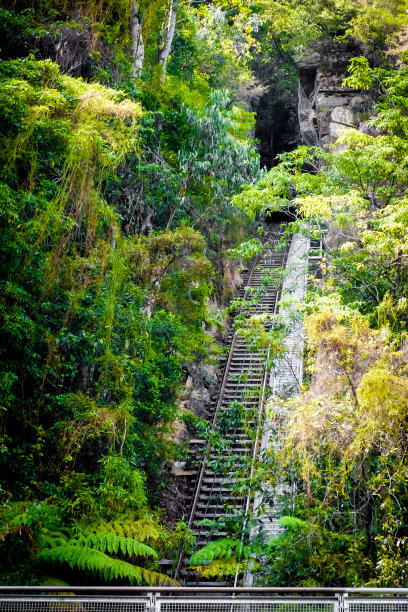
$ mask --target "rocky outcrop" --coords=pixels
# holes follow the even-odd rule
[[[327,150],[346,131],[357,129],[364,129],[364,123],[367,113],[371,107],[371,102],[367,95],[350,88],[341,86],[347,74],[347,69],[350,59],[361,54],[361,50],[356,43],[338,43],[331,41],[322,41],[311,46],[301,57],[299,61],[299,104],[298,109],[300,129],[304,143],[310,146],[320,146]]]
[[[209,416],[209,414],[212,394],[215,392],[217,383],[217,371],[215,367],[209,364],[197,363],[192,363],[187,366],[188,374],[185,391],[185,401],[184,405],[195,415],[206,420]]]

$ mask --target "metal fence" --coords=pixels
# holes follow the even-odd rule
[[[213,588],[119,587],[111,589],[106,587],[0,587],[0,612],[7,612],[408,612],[408,589],[387,589],[279,588],[275,589],[258,587],[247,589],[241,588],[229,589]]]

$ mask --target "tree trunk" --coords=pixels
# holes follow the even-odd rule
[[[158,59],[158,63],[163,66],[163,73],[165,73],[167,61],[170,54],[176,26],[177,16],[177,12],[178,0],[170,0],[170,4],[166,17],[162,35],[161,40],[163,41],[159,48]]]
[[[132,41],[133,70],[132,72],[134,78],[139,78],[143,69],[145,50],[142,34],[142,27],[143,23],[138,11],[139,6],[137,0],[133,4],[132,12],[130,22],[130,26]]]

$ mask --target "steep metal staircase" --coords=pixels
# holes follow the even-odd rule
[[[200,524],[203,519],[216,520],[222,516],[227,517],[237,513],[248,513],[251,492],[246,488],[239,489],[239,470],[246,477],[255,458],[259,439],[266,383],[265,360],[265,350],[256,350],[244,339],[232,331],[230,346],[219,391],[218,397],[211,407],[212,429],[216,432],[222,420],[224,411],[229,411],[234,402],[238,402],[246,416],[241,423],[223,432],[223,438],[226,448],[221,455],[218,450],[202,439],[190,440],[191,456],[199,466],[190,482],[191,507],[188,525],[196,539],[196,549],[208,544],[211,537],[222,538],[227,532],[220,531],[213,537],[209,526]],[[249,289],[261,286],[263,276],[266,271],[285,266],[288,250],[275,251],[282,234],[281,224],[273,224],[265,233],[265,240],[271,247],[261,256],[255,258],[250,267],[241,295],[250,299],[251,295]],[[188,568],[188,559],[180,555],[175,576],[185,586],[212,586],[233,585],[237,578],[227,582],[213,582],[205,580]],[[280,292],[270,285],[262,293],[260,301],[244,312],[249,316],[263,314],[275,314]],[[273,324],[266,321],[266,327]]]

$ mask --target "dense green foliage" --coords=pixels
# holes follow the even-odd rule
[[[404,344],[408,300],[406,264],[407,68],[370,70],[366,57],[355,60],[348,85],[372,90],[378,105],[374,124],[379,135],[352,133],[346,137],[347,151],[328,153],[301,148],[280,158],[282,162],[268,173],[261,171],[253,133],[255,104],[265,87],[253,77],[258,74],[274,87],[272,106],[284,105],[293,95],[295,84],[293,65],[305,46],[323,36],[357,38],[365,55],[376,62],[404,24],[406,3],[395,0],[349,1],[218,0],[198,2],[167,0],[90,0],[86,2],[44,0],[37,2],[5,2],[0,11],[0,254],[0,421],[1,443],[0,567],[3,582],[54,583],[60,570],[71,580],[158,584],[171,581],[158,572],[157,559],[191,543],[182,521],[170,533],[157,506],[178,446],[173,439],[180,415],[179,396],[189,364],[213,360],[215,349],[206,332],[213,324],[208,298],[226,299],[231,289],[223,281],[224,261],[234,254],[244,258],[260,247],[256,238],[236,252],[228,252],[251,234],[253,214],[288,204],[295,190],[302,215],[315,226],[348,235],[330,254],[325,284],[309,302],[311,359],[318,363],[320,349],[312,329],[341,337],[336,346],[347,383],[328,398],[354,434],[353,440],[329,449],[329,463],[322,444],[314,454],[300,445],[295,423],[289,426],[281,466],[301,482],[295,517],[286,520],[287,532],[261,553],[269,555],[268,579],[271,583],[293,582],[318,584],[401,581],[405,562],[404,549],[406,513],[405,502],[395,503],[406,484],[404,463],[406,371]],[[192,559],[196,564],[211,563],[220,576],[262,551],[258,543],[243,547],[240,532],[256,524],[235,517],[230,537]],[[282,329],[267,333],[258,320],[242,323],[241,334],[266,350],[270,344],[278,355]],[[354,355],[359,351],[355,323],[363,336],[375,346],[375,355],[354,381]],[[370,411],[380,385],[391,392],[378,403],[379,412]],[[306,395],[296,409],[304,420],[312,412]],[[392,442],[374,435],[380,418]],[[321,299],[325,305],[328,320],[314,321]],[[279,463],[260,466],[257,483]],[[315,439],[325,434],[332,422],[324,422]],[[230,417],[240,419],[240,406],[232,406]],[[309,547],[298,548],[299,532]],[[359,494],[349,495],[357,477]],[[242,465],[239,486],[246,485]]]
[[[155,507],[166,484],[168,464],[178,450],[173,438],[179,412],[178,399],[187,364],[212,358],[211,342],[204,329],[213,322],[207,304],[215,277],[213,267],[222,267],[223,252],[243,235],[244,215],[229,202],[241,185],[259,176],[259,162],[251,136],[254,115],[232,104],[230,94],[199,69],[191,71],[182,61],[184,45],[196,43],[195,62],[211,62],[218,51],[217,42],[202,59],[198,43],[178,28],[174,45],[180,49],[165,76],[154,48],[166,17],[166,2],[140,3],[139,14],[143,16],[146,54],[143,78],[133,79],[130,22],[133,4],[124,2],[79,4],[40,3],[37,10],[2,9],[1,97],[1,320],[1,407],[2,575],[5,582],[38,581],[61,564],[70,566],[73,580],[83,572],[89,579],[155,583],[168,579],[155,573],[156,551],[138,546],[140,535],[122,536],[118,530],[123,520],[138,525],[149,520],[158,534],[165,532]],[[159,555],[179,547],[183,526],[158,546]],[[227,53],[223,61],[235,76],[244,68]],[[198,23],[202,16],[193,9],[185,17]],[[113,538],[101,548],[100,535],[109,532]],[[58,52],[60,41],[66,44],[63,56]],[[223,292],[222,281],[216,279],[219,294]],[[92,515],[93,531],[86,525]],[[151,539],[156,550],[159,536]]]

